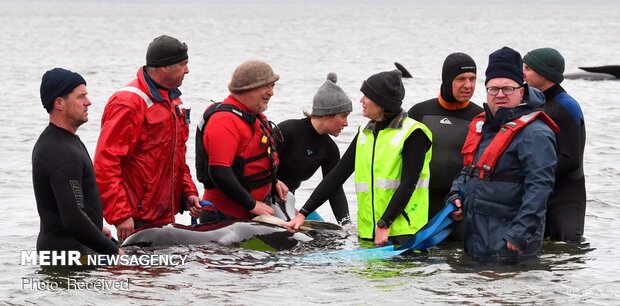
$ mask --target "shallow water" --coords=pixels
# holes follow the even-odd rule
[[[186,266],[156,267],[114,267],[69,271],[19,265],[20,250],[34,250],[38,231],[38,217],[32,189],[30,154],[35,141],[48,122],[39,100],[40,77],[46,70],[59,66],[79,72],[86,78],[92,102],[89,122],[77,130],[92,156],[96,144],[102,110],[109,95],[132,78],[143,61],[146,47],[153,37],[166,33],[189,43],[190,71],[182,87],[184,103],[193,108],[192,118],[195,124],[209,100],[221,100],[227,95],[226,86],[236,65],[253,57],[268,61],[280,76],[267,116],[275,122],[302,116],[301,111],[310,109],[312,96],[331,70],[339,75],[339,84],[354,102],[359,101],[361,81],[377,71],[394,69],[393,62],[401,62],[415,77],[404,81],[407,91],[404,108],[437,95],[443,59],[451,52],[460,51],[470,54],[479,64],[479,78],[474,101],[483,102],[483,75],[489,53],[507,44],[524,54],[529,50],[547,45],[559,49],[567,60],[567,72],[576,72],[578,66],[617,65],[620,33],[620,4],[600,1],[582,5],[571,2],[543,3],[513,0],[491,5],[478,0],[465,6],[456,1],[442,2],[423,1],[412,3],[393,1],[380,4],[369,2],[318,2],[313,5],[291,2],[270,1],[260,5],[225,1],[137,2],[53,1],[0,2],[0,39],[2,43],[0,76],[7,90],[0,108],[0,196],[4,210],[0,217],[3,246],[0,251],[0,300],[13,305],[42,304],[55,305],[75,301],[80,304],[151,304],[160,302],[186,304],[195,301],[218,304],[319,304],[370,305],[379,302],[410,304],[421,302],[432,304],[617,304],[620,299],[616,240],[620,210],[618,187],[620,154],[618,81],[566,80],[562,85],[582,104],[588,131],[585,165],[588,197],[584,245],[545,244],[540,260],[513,266],[478,265],[463,255],[462,247],[454,244],[422,254],[383,260],[308,260],[309,254],[359,248],[354,231],[326,237],[286,252],[274,253],[205,245],[131,251],[190,255]],[[68,278],[89,282],[100,280],[127,282],[129,290],[32,290],[23,281],[64,282]],[[365,123],[359,103],[354,104],[348,127],[336,141],[343,152],[359,126]],[[296,192],[298,206],[303,204],[320,179],[319,173]],[[352,178],[344,185],[353,215],[357,212]],[[188,144],[188,165],[193,165],[194,138]],[[327,204],[318,211],[329,221],[334,220]],[[189,225],[189,216],[182,215],[176,221]]]

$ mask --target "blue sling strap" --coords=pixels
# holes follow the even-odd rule
[[[437,245],[449,235],[455,222],[450,218],[450,214],[457,209],[453,203],[449,203],[438,213],[421,229],[404,243],[396,249],[393,245],[375,248],[356,250],[348,250],[325,253],[311,254],[310,259],[321,261],[338,259],[345,260],[361,260],[384,259],[399,255],[416,250],[424,250]]]
[[[396,249],[400,251],[421,250],[429,248],[436,245],[445,239],[451,232],[450,226],[455,222],[450,217],[450,213],[456,210],[456,206],[452,203],[448,203],[442,210],[433,217],[430,221],[408,240]]]

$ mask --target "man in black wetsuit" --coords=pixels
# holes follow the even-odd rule
[[[43,106],[49,114],[49,124],[39,137],[33,149],[32,162],[33,185],[40,221],[40,231],[37,241],[36,251],[61,251],[76,250],[82,253],[124,254],[112,240],[109,229],[103,227],[102,206],[91,159],[84,145],[76,134],[77,128],[88,120],[88,107],[91,103],[87,96],[86,82],[79,74],[60,68],[54,68],[43,75],[40,91]]]
[[[557,50],[550,48],[541,48],[530,51],[523,58],[525,80],[529,85],[542,91],[546,100],[543,110],[550,116],[561,130],[556,134],[558,162],[555,174],[556,178],[553,192],[549,197],[547,204],[545,236],[555,241],[575,242],[579,243],[583,237],[586,205],[586,195],[583,159],[586,137],[585,123],[583,114],[578,102],[568,94],[560,84],[565,79],[563,75],[565,66],[564,58]]]
[[[280,162],[280,166],[278,170],[278,179],[285,183],[289,190],[294,193],[300,186],[302,181],[309,179],[321,166],[323,178],[334,168],[340,159],[340,152],[335,142],[329,135],[337,137],[344,127],[348,126],[347,118],[352,110],[352,102],[340,87],[336,85],[337,75],[333,72],[328,74],[327,79],[316,93],[313,99],[313,106],[311,115],[305,112],[306,118],[302,119],[289,119],[277,125],[283,137],[277,137],[277,145]],[[329,200],[333,212],[338,223],[342,224],[350,222],[348,206],[346,197],[341,186]]]
[[[440,211],[445,205],[445,197],[449,193],[452,182],[463,166],[463,158],[461,154],[461,149],[468,131],[469,122],[484,109],[470,101],[474,93],[476,82],[476,65],[474,61],[469,55],[457,52],[451,54],[445,59],[442,70],[442,82],[438,97],[416,104],[408,110],[408,116],[423,123],[433,132],[433,155],[430,165],[431,176],[429,191],[429,219]],[[447,239],[462,241],[463,237],[462,226],[458,225]]]

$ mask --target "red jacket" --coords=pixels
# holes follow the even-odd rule
[[[188,195],[199,195],[192,180],[189,168],[186,163],[186,143],[189,133],[188,124],[185,119],[185,109],[181,108],[182,103],[178,89],[166,90],[158,89],[147,75],[145,69],[141,68],[137,73],[137,78],[111,96],[105,108],[101,122],[101,132],[97,145],[94,162],[97,183],[101,194],[104,217],[109,224],[118,225],[130,217],[143,222],[173,223],[182,203]]]
[[[205,150],[209,156],[208,165],[234,167],[235,161],[239,159],[251,159],[242,168],[241,177],[250,178],[248,177],[260,178],[269,177],[272,172],[272,165],[268,153],[270,149],[268,143],[264,137],[272,137],[270,128],[267,136],[261,126],[261,121],[267,121],[263,114],[256,115],[258,119],[251,126],[237,115],[227,111],[213,113],[204,129],[203,140]],[[227,196],[223,191],[217,188],[206,188],[202,199],[211,201],[223,213],[238,219],[248,219],[252,216],[247,209]],[[266,196],[270,193],[272,185],[268,183],[249,190],[252,197],[259,201],[264,201]],[[245,112],[250,110],[230,95],[223,103],[233,105]],[[277,152],[272,152],[271,156],[275,167],[279,164]],[[275,143],[274,139],[270,140]]]

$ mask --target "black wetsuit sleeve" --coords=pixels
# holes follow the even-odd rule
[[[109,239],[102,233],[102,229],[95,225],[84,211],[79,207],[84,207],[84,194],[82,176],[83,170],[80,164],[72,164],[64,164],[63,167],[55,171],[50,177],[50,184],[58,206],[58,211],[63,230],[70,234],[81,243],[96,252],[103,254],[118,254],[118,248],[116,244]]]
[[[346,220],[350,220],[347,200],[343,189],[341,185],[332,197],[330,197],[329,200],[331,208],[338,223],[342,223],[342,221]],[[340,154],[337,146],[332,142],[333,146],[329,146],[329,151],[327,155],[328,158],[322,166],[322,173],[324,178],[335,168],[338,163],[340,159]]]
[[[280,137],[275,137],[276,141],[276,146],[278,154],[284,154],[285,151],[286,153],[286,141],[289,137],[289,135],[287,135],[287,129],[284,129],[280,126],[283,126],[283,123],[279,123],[281,124],[275,126],[273,130],[274,134],[275,134]]]
[[[317,209],[319,207],[329,198],[333,195],[340,189],[342,190],[342,186],[354,171],[355,163],[356,144],[358,135],[356,135],[346,151],[336,166],[319,184],[305,204],[304,204],[303,209],[310,213]]]
[[[580,128],[577,124],[565,110],[562,109],[556,112],[561,115],[556,115],[553,119],[560,128],[560,132],[556,134],[557,144],[557,152],[558,158],[556,172],[556,177],[563,177],[580,167],[581,155],[580,149],[578,145],[573,144],[580,139],[579,135],[581,134]]]
[[[256,200],[252,196],[240,183],[231,167],[223,166],[217,166],[209,165],[209,174],[215,185],[234,201],[238,203],[248,210],[248,211],[254,209],[256,204]]]
[[[404,145],[402,153],[403,157],[403,165],[401,182],[398,188],[397,188],[381,218],[387,222],[391,223],[402,213],[414,191],[424,164],[425,155],[430,146],[430,141],[420,129],[417,129],[406,139]]]

